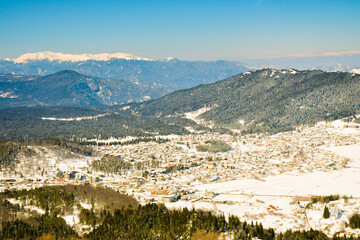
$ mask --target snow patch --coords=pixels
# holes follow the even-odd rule
[[[245,121],[241,119],[240,118],[239,122],[241,125],[245,125]]]
[[[0,91],[0,98],[15,98],[19,97],[15,95],[11,95],[14,93],[12,92],[4,92]]]
[[[195,111],[191,112],[184,113],[185,118],[192,120],[198,124],[200,124],[206,126],[210,128],[212,128],[214,127],[212,123],[211,122],[207,122],[202,119],[198,119],[198,116],[212,109],[217,106],[213,106],[215,107],[204,107]]]
[[[185,117],[196,122],[197,121],[198,121],[197,117],[202,114],[212,109],[212,107],[204,107],[202,108],[201,108],[195,111],[191,112],[184,113]]]
[[[360,68],[356,69],[353,69],[350,71],[351,73],[360,74]]]
[[[296,74],[298,72],[293,69],[289,69],[290,74]]]
[[[101,114],[94,116],[77,117],[73,118],[63,118],[47,117],[41,117],[42,120],[59,121],[79,121],[86,120],[95,119],[109,115],[111,114],[107,113],[105,114]]]
[[[174,60],[176,59],[173,57],[168,57],[163,60],[167,62]]]

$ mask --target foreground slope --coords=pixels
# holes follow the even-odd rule
[[[205,107],[212,108],[199,116],[199,117],[217,124],[246,129],[250,131],[277,129],[290,129],[293,125],[311,123],[321,119],[329,119],[349,116],[360,111],[360,75],[352,73],[338,72],[326,72],[318,70],[296,71],[291,69],[281,70],[264,69],[253,72],[246,72],[218,82],[172,93],[156,100],[132,105],[129,110],[144,115],[179,115]]]

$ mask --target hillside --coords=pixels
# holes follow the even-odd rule
[[[22,139],[26,138],[30,139],[59,138],[71,138],[75,136],[78,138],[96,138],[100,136],[104,139],[112,137],[123,137],[130,136],[147,137],[160,134],[160,135],[189,133],[186,127],[190,126],[195,129],[205,129],[190,120],[176,117],[170,118],[147,116],[135,116],[124,114],[119,114],[108,111],[100,110],[99,108],[79,107],[63,107],[59,106],[49,107],[44,107],[39,106],[35,107],[27,107],[0,109],[0,140]]]
[[[23,106],[46,105],[56,106],[71,105],[98,106],[118,104],[136,101],[141,101],[159,97],[169,92],[160,87],[136,84],[123,80],[106,79],[88,76],[83,75],[71,70],[65,70],[57,73],[41,77],[33,77],[19,76],[15,78],[10,75],[0,75],[0,108],[15,107]]]
[[[239,128],[250,131],[277,129],[288,129],[294,125],[311,123],[321,119],[332,119],[352,115],[360,111],[360,75],[342,72],[326,72],[318,70],[297,71],[292,69],[282,70],[263,69],[253,72],[246,72],[218,82],[172,93],[156,100],[130,105],[128,110],[143,115],[157,115],[161,116],[178,115],[205,107],[211,107],[211,110],[205,112],[198,117],[216,124]]]

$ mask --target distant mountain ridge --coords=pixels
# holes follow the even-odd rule
[[[16,63],[27,63],[31,61],[53,61],[62,62],[66,61],[71,62],[78,62],[91,60],[98,61],[106,61],[114,59],[136,60],[151,61],[155,60],[140,57],[136,56],[126,53],[113,53],[91,54],[65,54],[60,52],[56,53],[48,51],[44,51],[46,52],[28,53],[24,54],[19,57],[14,59],[8,58],[4,59]]]
[[[48,52],[42,52],[38,53],[28,53],[14,59],[0,59],[0,73],[10,73],[26,75],[46,75],[55,73],[64,70],[74,70],[82,74],[87,75],[104,78],[119,79],[124,79],[136,83],[151,85],[159,85],[170,90],[175,90],[192,87],[202,84],[214,82],[231,76],[249,70],[244,64],[232,61],[184,61],[174,58],[169,58],[156,60],[140,57],[125,53],[116,53],[110,54],[106,53],[100,54],[68,54]]]
[[[76,106],[80,105],[85,106],[98,106],[111,105],[153,99],[165,95],[169,91],[157,86],[149,86],[141,84],[137,84],[122,80],[107,79],[83,75],[73,70],[65,70],[57,73],[45,76],[32,76],[28,77],[19,75],[0,74],[0,108],[43,105],[44,106]]]

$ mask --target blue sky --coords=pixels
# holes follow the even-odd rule
[[[293,58],[301,56],[321,56],[330,53],[342,55],[355,54],[360,55],[360,0],[354,0],[218,0],[176,0],[153,1],[137,0],[105,0],[99,1],[89,0],[33,1],[0,0],[0,57],[17,57],[26,52],[51,51],[69,53],[81,53],[126,52],[145,57],[156,58],[174,57],[191,60],[213,60],[220,59],[244,61],[255,58],[275,59],[279,56],[289,56]]]

